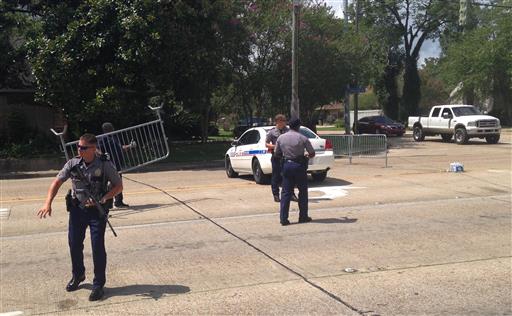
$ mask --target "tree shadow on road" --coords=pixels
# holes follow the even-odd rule
[[[188,286],[178,285],[162,285],[140,284],[136,284],[134,285],[123,286],[119,287],[105,288],[105,294],[104,299],[117,296],[134,296],[151,298],[157,300],[166,295],[181,294],[185,293],[190,292],[190,288]]]

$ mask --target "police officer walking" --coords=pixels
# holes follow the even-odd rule
[[[68,240],[70,249],[72,268],[72,277],[65,288],[68,292],[77,290],[80,283],[85,280],[85,269],[83,259],[83,246],[87,225],[90,229],[94,267],[94,275],[92,291],[89,297],[90,302],[101,299],[104,293],[103,287],[106,281],[105,271],[106,267],[106,254],[104,242],[104,237],[106,226],[106,217],[100,215],[90,198],[89,194],[94,195],[102,204],[111,199],[123,189],[122,181],[113,164],[103,156],[97,155],[97,140],[94,134],[84,134],[79,138],[78,148],[79,156],[71,159],[64,166],[50,186],[44,206],[40,208],[37,214],[40,218],[46,218],[46,215],[51,216],[52,210],[52,202],[61,186],[70,177],[72,181],[72,189],[66,200],[69,214]],[[88,181],[81,180],[75,168],[80,168],[80,172]],[[108,188],[109,181],[112,187]]]
[[[122,145],[117,135],[109,135],[100,140],[99,147],[102,153],[108,153],[118,172],[122,169],[122,167],[125,163],[124,157],[124,153],[134,147],[135,147],[134,142],[130,144],[126,145]],[[129,205],[123,202],[123,194],[122,192],[115,196],[114,201],[114,206],[118,208],[129,207]],[[110,133],[114,131],[114,127],[112,123],[106,122],[102,124],[102,129],[104,133]],[[119,175],[122,177],[122,174]]]
[[[265,144],[267,148],[271,150],[272,154],[271,161],[272,167],[271,188],[275,203],[281,201],[280,196],[279,187],[282,181],[282,177],[281,158],[277,157],[275,153],[276,142],[279,136],[289,131],[289,129],[286,125],[287,121],[286,116],[282,114],[275,115],[275,122],[276,126],[269,130],[266,136]],[[297,202],[298,200],[294,193],[291,200]]]
[[[283,167],[282,172],[283,176],[282,191],[280,205],[280,224],[284,226],[291,224],[288,219],[290,202],[294,187],[297,186],[299,191],[298,201],[299,209],[299,223],[305,223],[313,220],[308,215],[308,191],[307,176],[308,158],[315,157],[315,152],[309,139],[299,132],[301,122],[297,118],[290,121],[290,131],[278,137],[275,150],[275,156],[283,158]]]

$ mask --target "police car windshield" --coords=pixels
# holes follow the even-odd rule
[[[300,129],[300,133],[310,139],[316,138],[317,137],[313,132],[308,129],[304,128],[301,127]]]

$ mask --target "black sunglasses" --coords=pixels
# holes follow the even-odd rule
[[[83,151],[87,150],[93,146],[85,146],[77,145],[78,149],[79,150],[83,150]]]

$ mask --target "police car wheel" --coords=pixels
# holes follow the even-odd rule
[[[238,177],[238,173],[234,171],[231,165],[230,159],[226,157],[225,163],[226,173],[229,178],[233,178]]]
[[[255,181],[258,184],[266,184],[268,183],[270,179],[269,175],[265,175],[262,170],[258,160],[256,159],[255,159],[252,164],[253,174]]]
[[[317,182],[321,182],[325,180],[327,175],[327,171],[322,171],[324,172],[311,173],[313,180]]]

